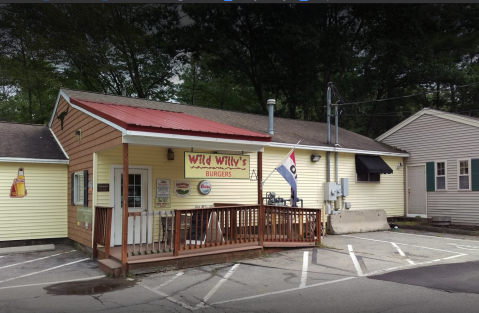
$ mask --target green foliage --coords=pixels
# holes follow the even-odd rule
[[[129,96],[159,100],[173,99],[193,105],[266,114],[266,99],[277,99],[276,116],[325,122],[326,118],[325,102],[327,82],[333,82],[346,102],[392,98],[396,99],[341,107],[340,126],[374,138],[425,107],[475,116],[479,116],[479,84],[461,87],[479,81],[479,4],[365,4],[281,5],[239,4],[227,5],[211,4],[155,5],[113,4],[65,4],[42,6],[11,4],[0,7],[0,120],[43,123],[48,120],[60,86],[121,95],[124,89]],[[403,97],[412,94],[423,94],[416,97]]]

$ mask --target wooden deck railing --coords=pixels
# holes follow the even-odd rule
[[[256,242],[262,245],[263,242],[321,242],[321,210],[317,209],[264,205],[261,209],[260,205],[233,205],[229,206],[201,208],[154,212],[132,212],[128,214],[129,222],[131,226],[133,244],[129,248],[128,256],[132,256],[166,252],[178,256],[181,251]],[[110,256],[110,239],[112,212],[112,207],[95,207],[94,258],[98,256],[98,245],[103,245],[105,249],[105,258]]]
[[[175,210],[174,255],[178,256],[180,251],[186,250],[237,244],[258,241],[259,235],[258,223],[260,210],[260,205],[244,205],[240,206],[231,206],[193,209]]]
[[[130,256],[169,252],[173,252],[174,211],[168,211],[150,212],[144,211],[142,212],[131,212],[128,214],[129,222],[132,226],[132,251],[128,255]]]
[[[262,224],[264,231],[264,242],[321,242],[321,209],[316,209],[281,206],[263,205],[264,215],[264,221]]]
[[[98,257],[98,245],[104,246],[105,252],[105,258],[109,258],[110,254],[111,227],[112,219],[112,215],[113,207],[106,207],[96,206],[95,209],[94,235],[93,246],[93,257],[96,258]]]

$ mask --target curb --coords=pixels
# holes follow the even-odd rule
[[[0,248],[0,255],[4,254],[19,253],[31,252],[50,251],[54,251],[55,249],[55,245],[51,244],[46,244],[48,245],[42,245],[22,246],[12,247]]]
[[[457,229],[451,229],[438,227],[421,225],[401,225],[399,224],[397,225],[399,229],[409,229],[427,231],[431,232],[444,233],[463,235],[475,236],[479,236],[479,231],[473,231]]]

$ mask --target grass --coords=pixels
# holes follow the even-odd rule
[[[218,267],[214,267],[216,268],[213,268],[212,272],[211,277],[214,277],[219,269],[221,268]]]
[[[315,245],[318,246],[316,247],[327,249],[342,250],[344,249],[342,249],[330,246],[320,243]]]
[[[394,224],[401,225],[419,225],[424,224],[420,221],[397,221],[395,222],[394,223]]]

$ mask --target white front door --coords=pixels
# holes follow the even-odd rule
[[[129,212],[149,211],[148,202],[148,169],[139,169],[129,168],[129,175],[128,200],[128,208]],[[123,194],[123,170],[117,167],[114,171],[114,222],[113,239],[114,245],[121,245],[122,233],[122,216]],[[128,244],[133,244],[133,218],[130,216],[128,226]],[[140,241],[140,218],[136,216],[135,231],[135,242],[137,245]],[[143,215],[142,236],[142,242],[145,243],[146,237],[146,231],[147,217]],[[149,238],[151,238],[151,229],[149,229]]]
[[[416,216],[427,217],[426,192],[426,187],[425,166],[408,166],[407,171],[408,177],[407,182],[408,204],[408,208],[407,215],[414,217]]]

